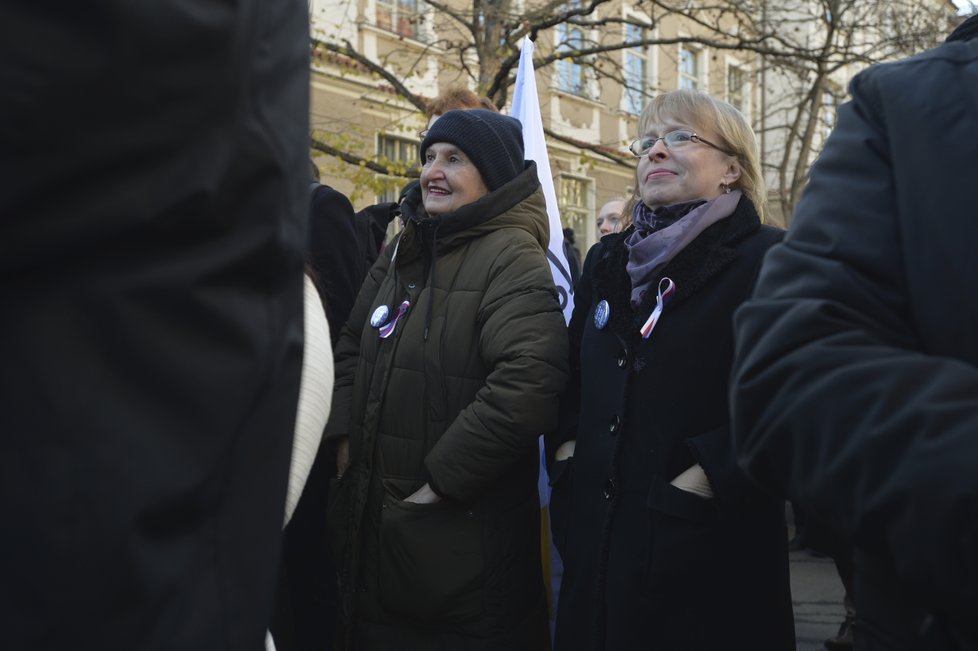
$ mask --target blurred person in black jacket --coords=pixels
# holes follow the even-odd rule
[[[308,17],[303,1],[204,3],[193,0],[161,0],[155,3],[100,0],[78,6],[12,2],[0,4],[0,283],[5,313],[0,323],[0,519],[4,524],[0,562],[0,647],[13,650],[116,649],[261,650],[271,613],[302,356],[303,253],[308,192]],[[59,129],[69,110],[72,126]]]
[[[870,68],[851,81],[852,101],[839,108],[838,122],[815,165],[785,241],[767,254],[753,296],[735,315],[737,351],[730,397],[742,465],[757,482],[784,493],[853,547],[856,650],[978,650],[978,540],[978,293],[977,234],[973,185],[978,169],[978,15],[959,26],[944,45],[908,59]]]

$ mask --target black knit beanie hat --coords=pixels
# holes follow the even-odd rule
[[[420,155],[423,163],[428,146],[437,143],[450,143],[461,149],[477,168],[490,191],[494,191],[520,174],[524,168],[524,149],[521,124],[517,119],[484,109],[451,110],[441,115],[429,129],[420,146]]]

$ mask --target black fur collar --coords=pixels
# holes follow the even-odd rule
[[[676,292],[670,304],[680,303],[693,295],[713,277],[735,260],[738,254],[733,247],[739,240],[760,229],[760,220],[753,205],[747,197],[742,197],[732,215],[710,226],[672,259],[658,276],[671,278],[676,283]],[[626,271],[628,254],[625,241],[632,231],[632,226],[627,231],[602,237],[600,255],[594,266],[594,281],[595,301],[608,300],[611,310],[609,326],[626,341],[638,341],[639,330],[653,309],[657,297],[654,291],[649,292],[638,309],[633,309],[630,302],[631,281]],[[656,286],[658,279],[651,286]]]

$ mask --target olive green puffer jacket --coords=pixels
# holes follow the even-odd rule
[[[429,218],[420,205],[420,190],[406,199],[403,209],[408,221],[403,233],[372,268],[336,350],[336,387],[327,437],[350,436],[351,467],[331,492],[330,527],[341,574],[343,609],[355,648],[545,649],[546,628],[539,540],[539,506],[537,494],[538,436],[555,425],[558,395],[564,387],[567,373],[567,338],[545,252],[549,236],[547,215],[534,164],[528,163],[523,173],[508,184],[451,214]],[[443,499],[436,504],[420,505],[401,501],[427,482]],[[406,309],[387,338],[380,322],[389,323],[404,304]],[[387,311],[387,319],[371,319]]]

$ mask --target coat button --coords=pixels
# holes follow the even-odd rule
[[[618,415],[614,415],[610,421],[609,426],[609,431],[613,434],[617,433],[620,427],[620,418]]]
[[[605,500],[610,502],[614,499],[616,491],[616,485],[613,479],[608,479],[605,483],[603,492],[603,496]]]
[[[619,354],[617,360],[617,365],[620,367],[624,367],[627,362],[627,354],[625,350],[622,350]]]

